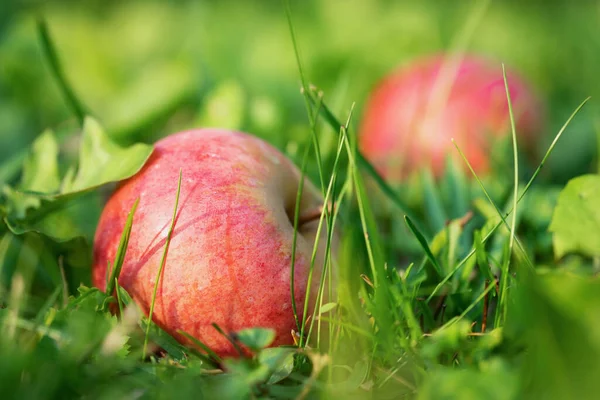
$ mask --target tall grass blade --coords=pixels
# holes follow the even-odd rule
[[[149,312],[145,335],[142,356],[144,360],[146,358],[149,335],[158,289],[163,270],[166,263],[166,259],[170,242],[175,225],[181,188],[182,174],[182,170],[180,169],[178,182],[175,203],[171,223],[169,227],[161,260],[154,286],[153,291]]]
[[[507,99],[511,126],[514,164],[514,187],[512,213],[512,218],[509,242],[509,248],[507,257],[505,261],[506,265],[502,273],[500,288],[500,295],[499,310],[501,310],[502,316],[502,320],[506,320],[507,310],[506,301],[509,289],[508,282],[510,264],[510,260],[514,244],[515,234],[518,199],[518,190],[519,180],[518,175],[519,171],[518,162],[518,151],[515,122],[510,93],[504,63],[502,66],[503,76]],[[496,326],[499,326],[500,320],[496,321]]]
[[[107,295],[111,295],[115,289],[115,283],[119,276],[123,265],[131,233],[134,215],[139,203],[139,198],[137,198],[128,214],[127,218],[121,237],[114,260],[112,264],[112,269],[107,279],[105,292]]]

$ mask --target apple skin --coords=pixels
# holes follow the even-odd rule
[[[366,158],[370,160],[381,174],[392,183],[398,183],[414,172],[426,166],[430,167],[435,177],[443,175],[447,155],[455,156],[459,164],[467,168],[450,139],[454,139],[478,174],[486,174],[489,170],[494,139],[510,134],[510,118],[501,64],[473,55],[466,55],[459,59],[455,73],[439,79],[444,63],[453,62],[443,54],[435,54],[417,60],[400,68],[382,80],[372,92],[365,106],[360,128],[359,145]],[[543,107],[526,82],[512,71],[506,70],[519,145],[531,152],[539,135],[543,129]]]
[[[293,344],[291,330],[297,330],[293,314],[290,290],[291,259],[293,236],[293,216],[300,173],[290,160],[264,141],[244,133],[215,129],[200,129],[173,134],[156,143],[154,152],[142,170],[119,186],[104,208],[96,232],[94,246],[93,284],[101,289],[105,288],[107,261],[113,262],[127,215],[136,199],[141,198],[134,218],[128,249],[118,281],[145,313],[149,312],[153,291],[173,212],[180,167],[182,171],[181,192],[174,229],[157,294],[153,316],[155,322],[182,343],[192,345],[178,330],[186,332],[198,339],[222,356],[235,356],[234,347],[210,324],[217,323],[226,333],[252,327],[273,328],[277,334],[273,345]],[[299,317],[302,317],[309,265],[319,220],[308,222],[299,227],[295,267],[295,298]],[[317,209],[324,204],[320,194],[309,181],[305,180],[300,212]],[[313,305],[323,263],[326,231],[323,227],[310,296]]]

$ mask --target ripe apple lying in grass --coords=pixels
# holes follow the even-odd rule
[[[211,324],[216,322],[226,333],[252,327],[273,328],[277,334],[273,345],[293,344],[291,330],[297,330],[292,307],[290,287],[294,213],[300,173],[290,160],[264,141],[243,133],[214,129],[201,129],[174,134],[158,142],[150,159],[140,172],[120,185],[105,206],[95,235],[93,281],[96,286],[105,288],[107,262],[113,262],[128,213],[139,196],[139,205],[135,214],[128,248],[118,282],[148,314],[174,208],[180,167],[182,171],[181,191],[174,228],[156,298],[153,320],[180,341],[189,344],[179,330],[194,336],[222,356],[234,355],[234,348]],[[301,203],[294,278],[295,298],[299,319],[302,315],[312,251],[317,232],[319,210],[323,203],[320,192],[306,179]],[[310,298],[313,305],[325,256],[326,226],[322,230]]]
[[[441,55],[436,55],[423,58],[399,69],[382,80],[371,95],[366,105],[360,128],[360,147],[365,157],[372,161],[380,173],[391,182],[398,182],[413,172],[428,165],[436,177],[443,173],[447,155],[455,156],[459,163],[466,166],[450,140],[454,139],[477,173],[485,173],[489,170],[494,140],[511,133],[509,111],[501,64],[477,56],[469,55],[460,58]],[[507,77],[519,145],[531,150],[542,129],[542,106],[526,83],[512,71],[507,70]]]

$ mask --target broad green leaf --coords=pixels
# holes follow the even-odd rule
[[[141,168],[152,152],[152,146],[139,143],[127,148],[120,147],[107,136],[98,122],[92,118],[86,117],[82,134],[82,140],[79,155],[79,168],[71,184],[64,182],[63,193],[87,190],[112,182],[119,181],[133,175]]]
[[[89,211],[89,202],[90,194],[70,195],[59,196],[54,198],[20,192],[12,192],[9,198],[10,204],[17,208],[11,213],[5,217],[5,221],[10,230],[18,236],[28,232],[36,232],[44,235],[58,242],[65,242],[80,237],[86,237],[86,231],[81,224],[80,217]],[[23,207],[29,208],[25,214]]]
[[[87,195],[92,190],[105,184],[122,180],[130,177],[140,170],[152,152],[152,145],[138,144],[125,148],[119,146],[106,135],[98,122],[89,117],[85,119],[79,156],[79,168],[75,174],[73,168],[67,170],[60,189],[57,161],[58,147],[53,135],[48,131],[43,133],[36,141],[24,164],[23,180],[19,189],[14,189],[5,185],[3,191],[7,200],[5,221],[12,233],[21,234],[32,231],[43,234],[57,241],[68,241],[77,237],[85,237],[89,232],[89,227],[81,225],[83,220],[90,219],[81,216],[90,215],[90,209],[98,211],[97,196]]]
[[[558,203],[555,209],[549,230],[554,233],[553,238],[553,243],[556,257],[559,258],[568,253],[578,253],[589,256],[600,256],[600,198],[600,175],[586,175],[571,180],[562,191],[558,199]]]
[[[23,190],[44,193],[53,193],[59,190],[60,181],[58,167],[58,156],[59,148],[55,137],[52,131],[46,130],[36,139],[32,145],[30,153],[25,160],[23,164],[23,171],[21,180],[20,189]]]
[[[40,207],[41,203],[41,199],[39,195],[29,193],[16,190],[9,186],[5,186],[1,189],[3,194],[6,199],[5,212],[5,218],[9,218],[22,219],[26,218],[27,212],[30,209],[36,209]],[[7,223],[10,228],[10,224],[7,220]]]
[[[270,345],[273,341],[275,337],[275,333],[273,329],[259,328],[248,328],[236,332],[236,338],[243,344],[252,350],[257,351],[266,347]]]

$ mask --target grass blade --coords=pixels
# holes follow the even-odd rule
[[[310,148],[310,144],[307,144],[305,150],[300,170],[300,175],[295,205],[294,213],[292,249],[291,255],[290,278],[290,291],[291,295],[292,309],[298,332],[301,330],[301,326],[297,311],[297,307],[295,299],[295,266],[297,247],[297,241],[300,213],[300,206],[302,197],[308,159]]]
[[[310,337],[312,332],[316,315],[323,298],[325,277],[327,272],[327,266],[331,258],[331,244],[333,239],[334,229],[334,222],[333,218],[335,213],[339,210],[339,202],[336,202],[335,195],[335,186],[337,179],[337,170],[339,166],[340,157],[344,148],[344,143],[347,136],[341,133],[332,172],[324,201],[324,209],[319,222],[319,226],[316,232],[320,231],[322,221],[325,217],[328,229],[328,234],[326,242],[325,254],[325,258],[321,273],[319,292],[313,312],[310,325],[307,336]],[[307,312],[308,296],[314,261],[314,256],[316,256],[319,234],[317,233],[314,248],[313,257],[311,261],[311,270],[309,274],[309,280],[307,284],[307,293],[305,301],[305,313]],[[330,214],[326,208],[328,203],[336,204],[335,210]],[[321,320],[319,320],[317,346],[320,342],[320,326]],[[348,126],[352,116],[353,106],[345,126]],[[301,331],[301,341],[303,338],[303,331]]]
[[[245,355],[242,349],[238,343],[229,335],[223,331],[223,330],[218,324],[213,322],[211,325],[225,338],[231,343],[240,356],[241,356]]]
[[[139,198],[137,198],[128,215],[121,237],[114,260],[112,269],[107,279],[105,292],[107,295],[111,295],[115,289],[115,283],[119,276],[123,265],[131,233],[134,215],[139,203]]]
[[[521,194],[517,199],[517,203],[519,203],[535,180],[560,138],[570,123],[588,101],[589,101],[590,97],[588,97],[578,106],[563,125],[553,140],[537,168],[525,187]],[[473,247],[470,251],[444,278],[434,289],[425,302],[429,302],[458,270],[475,254],[475,248]],[[485,243],[502,224],[500,220],[483,238],[481,243]],[[506,214],[507,217],[515,209],[511,209]]]
[[[223,369],[223,363],[221,358],[209,347],[205,344],[188,333],[179,329],[177,332],[186,338],[199,347],[207,353],[208,357],[199,353],[198,355],[202,360],[219,368]]]
[[[503,213],[496,204],[491,197],[489,193],[482,182],[465,155],[457,144],[453,138],[452,142],[474,177],[479,185],[480,189],[482,190],[488,201],[495,209],[502,222],[510,232],[514,232],[512,227],[508,223]],[[531,269],[534,269],[534,266],[520,240],[516,237],[514,237],[515,240],[524,260]],[[517,204],[513,203],[513,208],[510,210],[512,211]],[[514,199],[517,199],[518,194],[515,194]],[[513,224],[517,223],[513,218]]]
[[[373,179],[382,191],[402,213],[409,216],[414,220],[416,219],[414,212],[410,208],[398,195],[394,189],[385,181],[370,162],[363,155],[357,148],[356,153],[356,157],[357,165]],[[343,125],[332,112],[329,108],[326,103],[319,99],[313,92],[309,98],[313,104],[317,104],[318,102],[322,102],[320,109],[321,113],[320,114],[334,131],[338,132],[340,127]],[[423,231],[422,227],[419,228]]]
[[[510,264],[510,260],[514,244],[515,234],[518,199],[518,187],[519,183],[518,172],[518,149],[516,135],[516,128],[510,93],[504,63],[502,66],[503,76],[507,99],[511,126],[514,163],[514,188],[512,212],[512,219],[509,242],[509,248],[505,267],[502,273],[500,288],[500,299],[498,308],[502,314],[502,320],[506,320],[507,310],[506,301],[507,297],[507,293],[509,289],[508,284],[508,280]],[[500,320],[498,317],[495,326],[499,326]],[[528,259],[526,255],[524,256]]]
[[[182,170],[180,169],[177,189],[174,209],[170,226],[168,231],[162,256],[154,287],[148,318],[148,323],[146,329],[143,348],[142,358],[145,359],[146,357],[148,342],[150,327],[152,320],[158,288],[160,280],[166,261],[168,250],[175,224],[176,219],[181,187],[182,174]]]
[[[432,264],[437,278],[442,277],[442,270],[437,260],[433,254],[425,238],[412,221],[408,216],[404,216],[405,221],[408,227],[420,244],[424,251],[427,257]]]

